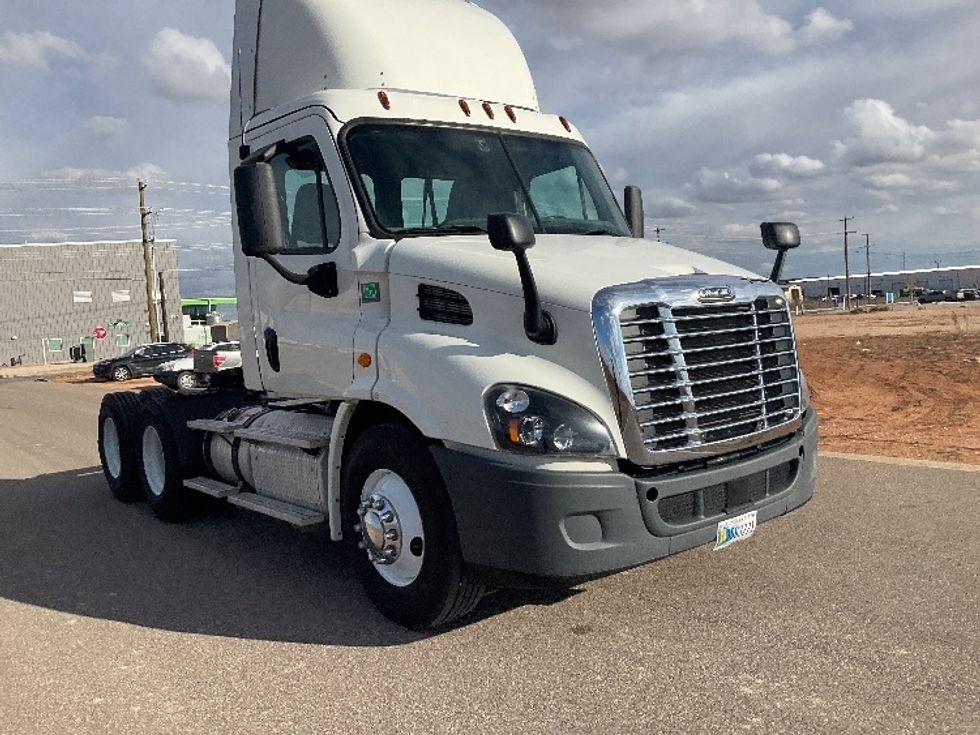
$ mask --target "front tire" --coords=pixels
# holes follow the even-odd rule
[[[132,372],[127,366],[118,366],[114,368],[113,367],[111,375],[113,381],[120,382],[124,382],[130,380],[132,377]]]
[[[106,394],[101,405],[99,419],[98,447],[103,471],[111,492],[117,500],[128,503],[142,499],[143,495],[140,481],[136,445],[141,413],[141,403],[138,395],[130,391]]]
[[[473,611],[486,588],[468,573],[464,564],[450,500],[440,473],[423,438],[409,426],[388,424],[371,428],[359,437],[345,463],[342,480],[342,496],[345,538],[361,545],[355,554],[355,568],[370,599],[386,617],[409,628],[422,629],[444,625]]]

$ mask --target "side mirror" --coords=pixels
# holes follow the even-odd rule
[[[535,245],[535,235],[532,223],[527,217],[515,214],[500,213],[488,215],[487,230],[491,244],[495,250],[513,253],[518,265],[525,305],[524,322],[525,332],[529,339],[539,344],[550,345],[554,344],[557,338],[557,329],[553,317],[543,309],[526,251]]]
[[[761,232],[764,246],[768,249],[778,251],[770,278],[774,283],[778,283],[781,277],[786,254],[789,250],[799,247],[801,240],[799,229],[795,223],[776,223],[766,222],[761,224]]]
[[[536,241],[532,223],[527,217],[521,215],[503,213],[488,215],[487,230],[491,244],[495,250],[511,252],[524,251],[533,247]]]
[[[247,257],[266,258],[286,248],[281,204],[278,196],[273,167],[267,162],[245,163],[234,170],[234,179],[236,206],[242,250]]]
[[[630,230],[634,238],[641,239],[645,237],[645,221],[642,191],[638,186],[626,186],[624,193],[624,203],[625,213]]]
[[[761,230],[764,247],[771,250],[783,251],[799,247],[801,241],[799,229],[794,223],[776,223],[766,222],[761,224]]]

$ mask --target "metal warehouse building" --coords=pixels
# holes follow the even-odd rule
[[[22,359],[23,363],[66,362],[82,348],[89,362],[119,354],[136,345],[150,341],[142,241],[135,240],[46,244],[0,245],[0,364],[10,364],[12,359]],[[154,298],[161,339],[183,341],[183,328],[177,268],[176,245],[175,241],[157,241],[153,246]]]
[[[920,290],[940,290],[955,291],[966,288],[980,288],[980,265],[972,265],[872,273],[870,277],[870,292],[894,293],[897,295]],[[845,290],[845,279],[843,275],[828,276],[789,279],[789,283],[803,287],[806,298],[817,298],[824,297],[831,293],[843,294]],[[852,294],[864,294],[867,288],[867,274],[860,271],[851,272],[850,285]]]

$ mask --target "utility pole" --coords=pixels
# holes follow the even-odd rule
[[[661,236],[660,238],[661,233],[666,229],[659,226],[655,228],[656,238],[657,236],[657,242],[661,242]]]
[[[149,233],[149,221],[152,211],[146,207],[145,198],[146,183],[139,179],[138,184],[142,239],[147,305],[147,312],[151,342],[155,343],[159,341],[159,332],[154,295],[154,271],[152,259],[152,249],[153,241]]]
[[[869,298],[871,294],[871,276],[870,253],[870,234],[866,233],[862,233],[866,240],[865,250],[866,252],[866,281],[865,296]]]
[[[849,231],[847,228],[849,221],[853,219],[852,217],[844,217],[841,221],[844,226],[844,253],[845,275],[845,296],[844,303],[846,311],[850,311],[851,304],[851,300],[849,260],[849,247],[848,238],[849,234],[857,234],[857,231]]]

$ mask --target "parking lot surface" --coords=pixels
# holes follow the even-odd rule
[[[98,467],[95,417],[104,387],[0,380],[0,733],[706,733],[980,733],[980,472],[822,457],[816,499],[790,516],[760,526],[754,538],[717,553],[706,547],[582,586],[570,594],[496,593],[464,624],[432,635],[412,634],[389,623],[369,606],[341,552],[316,535],[234,509],[218,510],[179,527],[158,523],[144,505],[124,505],[112,500]]]

